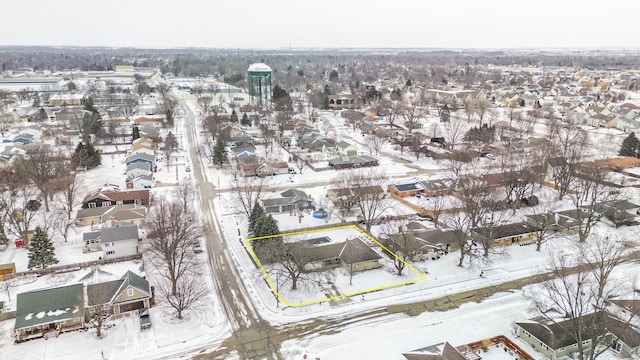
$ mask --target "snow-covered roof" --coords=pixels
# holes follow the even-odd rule
[[[272,70],[269,66],[263,63],[255,63],[251,65],[250,65],[248,69],[248,71],[265,72],[271,72]]]

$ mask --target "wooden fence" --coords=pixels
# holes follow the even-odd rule
[[[22,272],[18,272],[4,275],[5,280],[28,275],[42,275],[54,273],[63,273],[75,271],[97,265],[104,265],[127,261],[137,260],[142,258],[142,253],[138,253],[138,254],[120,257],[106,259],[102,259],[78,263],[63,265],[52,266],[42,269],[34,269]]]

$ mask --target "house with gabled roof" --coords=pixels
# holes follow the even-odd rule
[[[448,342],[443,342],[418,349],[402,354],[408,360],[468,360],[465,356]]]
[[[129,204],[134,204],[140,206],[147,206],[149,203],[149,189],[137,190],[123,190],[121,191],[116,188],[110,187],[106,188],[102,187],[86,195],[82,202],[82,209]]]
[[[85,245],[85,249],[89,251],[93,250],[99,245],[102,250],[104,259],[135,255],[140,252],[139,245],[139,239],[138,225],[134,223],[117,222],[113,219],[106,223],[107,227],[104,227],[97,231],[82,234]]]
[[[93,314],[97,309],[106,310],[113,314],[119,314],[130,311],[134,311],[141,308],[147,308],[151,307],[152,295],[149,283],[146,279],[128,270],[120,279],[116,280],[87,285],[86,290],[87,309],[89,314]]]
[[[491,241],[495,245],[526,244],[532,243],[535,239],[535,232],[540,230],[534,225],[523,222],[516,222],[516,223],[482,227],[478,227],[470,229],[470,234],[471,238],[480,241]]]
[[[287,162],[281,161],[273,161],[260,164],[256,169],[256,175],[261,177],[266,176],[270,176],[284,174],[289,174],[289,166]]]
[[[83,226],[103,224],[108,221],[115,220],[114,221],[135,223],[142,226],[146,217],[146,208],[135,204],[125,204],[106,207],[98,207],[78,210],[76,218],[78,225]]]
[[[266,213],[278,213],[296,210],[310,209],[313,208],[313,199],[303,191],[294,189],[291,189],[281,193],[279,198],[265,199],[261,199],[261,205]]]
[[[127,179],[132,179],[139,176],[147,175],[151,175],[152,171],[152,167],[149,163],[145,162],[135,162],[126,165],[126,169],[125,172],[127,176]]]
[[[84,327],[84,303],[83,284],[76,284],[53,288],[35,290],[18,294],[14,332],[17,342],[39,337],[57,336],[63,332],[81,329]]]
[[[304,267],[308,270],[319,270],[321,271],[341,266],[351,272],[359,272],[380,267],[379,260],[383,258],[377,253],[373,249],[358,238],[349,239],[343,242],[334,242],[327,236],[318,238],[305,240],[299,242],[287,244],[292,250],[301,245],[305,251],[308,262]]]
[[[355,156],[345,156],[332,159],[329,160],[329,165],[335,169],[354,168],[364,167],[379,166],[379,159],[368,155],[357,155]]]
[[[125,164],[128,166],[132,164],[140,162],[144,163],[148,163],[151,168],[153,169],[155,165],[155,156],[153,155],[148,154],[144,153],[136,153],[129,156],[125,158]]]
[[[516,322],[516,333],[519,338],[530,345],[547,359],[557,359],[578,352],[578,347],[573,328],[577,326],[582,326],[582,345],[587,350],[591,348],[595,339],[605,338],[602,343],[611,345],[611,349],[616,352],[622,357],[627,357],[640,349],[640,330],[628,322],[617,318],[608,312],[594,312],[580,317],[578,325],[573,324],[579,319],[561,319],[555,322],[543,317],[538,317],[521,322]]]

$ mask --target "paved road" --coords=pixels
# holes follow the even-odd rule
[[[202,163],[198,154],[198,132],[196,124],[196,116],[188,106],[183,106],[188,147],[193,165],[193,174],[195,178],[205,230],[206,245],[213,276],[213,280],[223,308],[234,331],[233,336],[222,344],[217,351],[218,355],[211,355],[208,359],[226,359],[232,354],[236,354],[244,359],[264,358],[269,359],[280,359],[278,344],[271,344],[267,341],[270,329],[254,307],[248,295],[240,273],[229,251],[230,246],[226,244],[227,240],[221,235],[220,226],[212,200],[216,194],[213,184],[207,181],[205,174],[206,164]]]

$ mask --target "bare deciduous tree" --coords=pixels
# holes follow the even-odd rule
[[[371,226],[380,219],[383,214],[393,207],[392,203],[386,199],[386,195],[383,188],[386,184],[387,176],[384,170],[376,167],[369,167],[369,168],[350,170],[344,170],[336,177],[335,182],[342,189],[350,189],[353,205],[360,210],[367,232],[371,231]]]
[[[263,190],[264,178],[252,176],[242,176],[232,182],[230,188],[232,196],[234,199],[237,207],[249,218],[253,209],[254,204],[260,200]]]
[[[383,137],[378,136],[374,134],[367,136],[366,145],[370,155],[373,153],[377,157],[378,153],[383,147],[387,142],[387,139]]]
[[[585,242],[589,236],[593,227],[599,222],[604,213],[604,206],[611,203],[620,198],[620,190],[612,188],[611,184],[607,182],[606,178],[607,170],[600,167],[582,165],[576,169],[575,173],[574,186],[574,191],[568,195],[570,199],[577,211],[577,220],[579,225],[578,234],[580,242]]]
[[[164,279],[159,283],[158,288],[160,293],[169,306],[175,310],[177,319],[183,319],[183,311],[187,310],[199,302],[203,301],[203,297],[207,296],[208,290],[203,284],[199,277],[199,274],[192,272],[188,272],[179,278],[176,284],[176,293],[172,292],[173,287],[170,281]]]
[[[556,324],[576,341],[578,358],[592,360],[597,358],[613,345],[616,339],[610,342],[611,333],[606,330],[612,320],[611,315],[604,310],[610,298],[633,292],[624,282],[611,277],[612,271],[628,260],[625,256],[628,250],[620,243],[608,237],[594,236],[594,242],[577,244],[577,260],[575,253],[553,252],[550,259],[549,270],[553,279],[542,284],[544,291],[537,294],[533,300],[536,308],[547,321]],[[617,326],[628,327],[632,318],[617,319]]]
[[[181,200],[170,201],[162,197],[153,197],[145,221],[145,227],[147,234],[145,244],[145,250],[149,258],[161,277],[171,284],[171,295],[177,295],[179,288],[179,282],[182,277],[197,270],[199,266],[198,262],[194,256],[193,250],[194,244],[204,234],[199,221],[192,207],[184,208]]]

